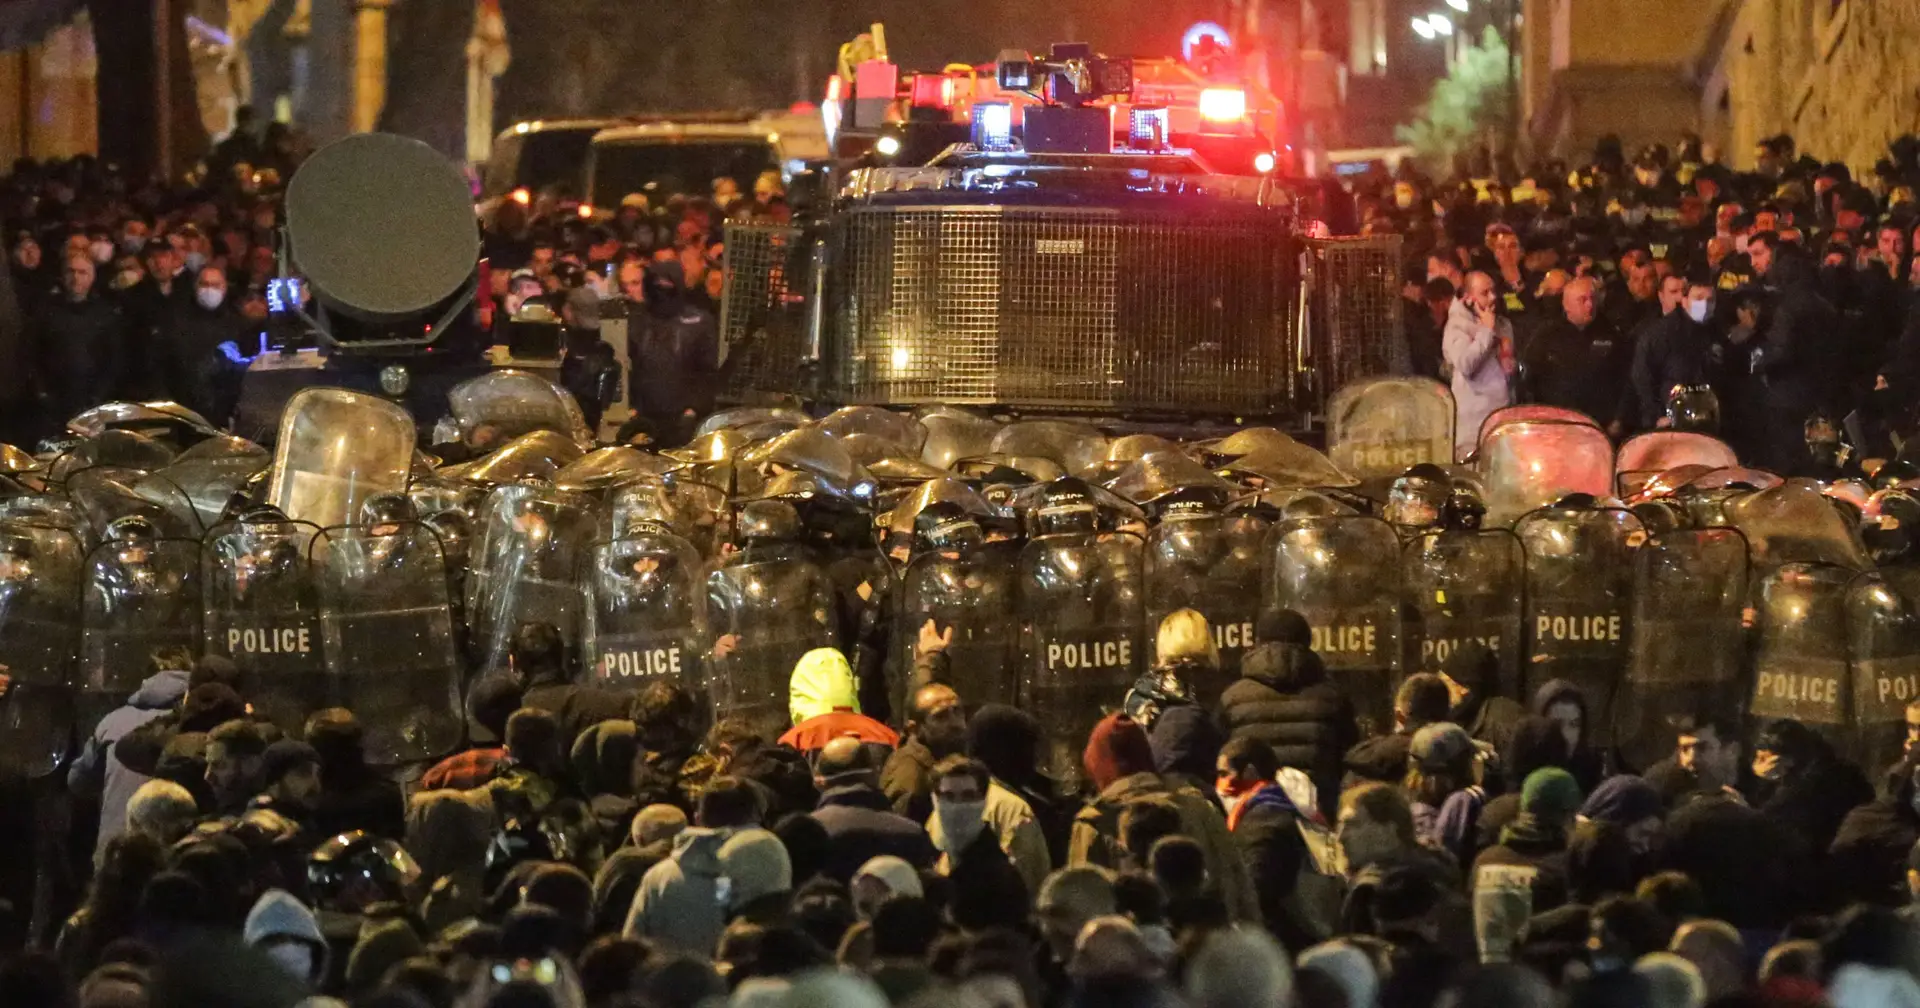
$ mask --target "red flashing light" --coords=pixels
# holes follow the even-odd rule
[[[1245,90],[1238,88],[1207,88],[1201,91],[1198,105],[1200,116],[1206,121],[1220,123],[1238,123],[1246,118],[1247,100]]]

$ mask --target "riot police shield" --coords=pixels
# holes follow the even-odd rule
[[[1847,588],[1846,621],[1852,677],[1852,722],[1856,733],[1849,757],[1867,769],[1886,767],[1903,755],[1906,739],[1906,708],[1920,700],[1920,611],[1920,570],[1904,566],[1856,576]]]
[[[1410,540],[1403,549],[1403,578],[1405,668],[1410,672],[1443,672],[1451,655],[1470,640],[1482,643],[1498,660],[1497,696],[1516,697],[1520,695],[1524,588],[1527,563],[1519,538],[1505,530],[1427,532]],[[1495,688],[1493,683],[1462,683],[1481,690]]]
[[[705,689],[701,655],[706,641],[706,614],[701,592],[704,572],[701,558],[690,542],[661,526],[638,526],[629,537],[594,545],[587,574],[582,664],[599,684],[637,691],[652,680],[665,679],[699,694]]]
[[[1094,725],[1109,711],[1119,708],[1129,687],[1150,662],[1142,638],[1143,569],[1141,539],[1124,533],[1063,532],[1032,538],[1020,554],[1019,603],[1021,614],[1024,706],[1038,718],[1047,733],[1047,767],[1064,781],[1079,782],[1081,752]]]
[[[476,653],[488,669],[506,667],[513,635],[522,623],[537,622],[554,625],[569,648],[578,646],[583,601],[578,576],[595,537],[595,520],[585,497],[532,485],[498,486],[489,496],[467,584],[467,612]]]
[[[200,646],[201,586],[198,542],[190,539],[167,539],[137,534],[110,538],[88,555],[83,600],[78,728],[89,733],[100,717],[123,704],[151,672],[151,655],[160,648],[178,648],[191,656]]]
[[[1603,745],[1611,743],[1611,708],[1628,658],[1635,551],[1648,537],[1639,519],[1624,509],[1552,508],[1530,512],[1513,528],[1526,553],[1526,629],[1529,655],[1523,690],[1529,697],[1545,682],[1563,678],[1580,687],[1587,700],[1588,736]]]
[[[539,429],[517,437],[481,458],[465,463],[436,470],[435,477],[486,486],[529,481],[553,482],[564,469],[582,458],[582,450],[567,434]]]
[[[1754,567],[1763,571],[1788,563],[1832,564],[1857,571],[1871,566],[1856,529],[1822,493],[1818,484],[1808,479],[1791,479],[1778,486],[1736,496],[1725,506],[1729,520],[1746,538],[1752,551]]]
[[[612,490],[643,479],[658,479],[673,467],[673,461],[629,446],[617,445],[598,449],[581,456],[555,472],[552,479],[557,490],[580,493],[596,493]]]
[[[1484,447],[1490,434],[1497,428],[1508,423],[1527,422],[1566,423],[1598,428],[1599,424],[1586,414],[1572,409],[1541,404],[1521,404],[1497,409],[1484,418],[1478,432],[1476,444]]]
[[[878,439],[891,445],[900,457],[919,458],[929,432],[912,416],[873,406],[844,406],[816,422],[817,429],[831,436],[842,439],[857,437]]]
[[[1271,534],[1269,586],[1264,599],[1269,608],[1296,610],[1311,626],[1312,647],[1355,706],[1363,737],[1392,731],[1391,699],[1402,669],[1400,542],[1392,526],[1377,518],[1351,515],[1304,518],[1280,523]]]
[[[1487,526],[1507,526],[1527,512],[1549,504],[1571,494],[1584,493],[1601,499],[1613,493],[1613,450],[1605,433],[1596,427],[1575,423],[1531,420],[1505,423],[1487,433],[1480,445],[1478,465],[1486,485]]]
[[[86,519],[96,539],[104,534],[108,526],[119,519],[133,517],[144,519],[152,524],[159,535],[172,538],[198,538],[203,531],[197,511],[185,492],[163,477],[112,467],[95,467],[75,473],[66,482],[66,493]]]
[[[1614,738],[1630,766],[1647,767],[1672,753],[1676,718],[1704,713],[1730,717],[1741,708],[1737,681],[1744,662],[1743,611],[1746,605],[1749,564],[1745,540],[1735,529],[1714,528],[1676,531],[1653,537],[1638,549],[1635,562],[1627,673],[1614,705]]]
[[[592,437],[578,403],[565,388],[534,373],[513,369],[497,369],[456,384],[447,394],[451,413],[466,438],[497,444],[537,431],[557,432],[584,448],[592,445]]]
[[[412,417],[398,404],[380,397],[334,388],[307,388],[291,397],[282,415],[268,485],[267,501],[290,519],[325,527],[353,522],[366,498],[382,492],[405,492],[410,477],[417,434]]]
[[[653,522],[667,525],[672,532],[686,539],[703,559],[717,556],[719,543],[729,539],[731,512],[724,491],[712,486],[680,479],[676,475],[659,480],[643,479],[614,491],[605,511],[602,538],[609,541],[632,536],[640,523]]]
[[[954,407],[928,406],[915,411],[919,421],[927,432],[921,455],[921,460],[940,469],[952,469],[961,459],[985,454],[991,451],[992,443],[1001,426],[993,421]]]
[[[306,714],[329,705],[330,686],[319,619],[319,584],[310,560],[317,527],[297,522],[242,522],[220,525],[211,531],[200,548],[204,589],[203,634],[205,652],[231,658],[244,678],[245,695],[253,698],[263,713],[285,730],[297,730]]]
[[[1851,682],[1847,657],[1846,594],[1854,571],[1828,565],[1789,563],[1765,573],[1758,586],[1756,612],[1758,635],[1748,713],[1762,723],[1788,717],[1813,727],[1844,748],[1850,742]]]
[[[894,697],[894,710],[903,713],[909,710],[913,691],[926,684],[913,678],[918,632],[930,619],[941,632],[952,630],[952,641],[947,647],[951,684],[968,705],[1018,703],[1018,677],[1014,650],[1017,622],[1015,574],[1018,550],[1011,542],[976,544],[964,550],[930,551],[913,558],[902,575],[893,638],[893,659],[899,685]]]
[[[739,718],[764,739],[773,740],[792,726],[789,710],[789,686],[794,666],[810,649],[838,646],[833,584],[826,572],[804,547],[790,543],[756,544],[730,556],[707,577],[708,628],[714,639],[708,682],[716,719]]]
[[[1104,460],[1108,439],[1095,428],[1084,424],[1055,420],[1030,420],[1012,423],[998,431],[991,442],[990,453],[1014,456],[1029,456],[1047,458],[1059,464],[1066,472],[1077,473]]]
[[[1453,462],[1456,408],[1449,390],[1437,381],[1418,377],[1378,377],[1354,382],[1336,391],[1328,407],[1328,457],[1337,468],[1360,479],[1395,476],[1422,462],[1446,466]]]
[[[1621,445],[1615,463],[1617,493],[1623,498],[1632,497],[1649,479],[1682,465],[1701,465],[1714,469],[1739,465],[1737,454],[1726,443],[1715,437],[1699,432],[1657,431],[1634,436]]]
[[[1259,616],[1265,540],[1270,526],[1265,519],[1249,514],[1223,515],[1178,511],[1168,512],[1146,537],[1145,631],[1151,638],[1166,615],[1183,608],[1195,609],[1207,618],[1220,659],[1211,681],[1191,683],[1198,701],[1212,709],[1222,693],[1239,675],[1242,657],[1253,644],[1254,628]]]
[[[423,524],[407,522],[325,529],[315,538],[310,556],[320,584],[320,623],[333,700],[355,711],[365,728],[368,759],[383,764],[428,759],[444,754],[459,742],[464,726],[461,698],[461,667],[457,659],[445,561],[436,535]]]
[[[74,654],[80,634],[80,606],[83,554],[78,538],[66,530],[11,520],[0,523],[0,673],[9,676],[12,685],[0,695],[0,772],[34,778],[52,772],[65,754],[74,720]]]

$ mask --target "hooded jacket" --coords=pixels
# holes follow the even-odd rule
[[[1549,709],[1556,704],[1570,702],[1579,706],[1582,716],[1582,728],[1579,740],[1562,761],[1554,761],[1572,774],[1584,793],[1591,793],[1600,783],[1604,770],[1602,756],[1588,743],[1596,727],[1593,713],[1583,691],[1575,684],[1565,679],[1555,679],[1542,684],[1534,693],[1527,713],[1534,716],[1546,717]],[[1512,782],[1516,786],[1524,780],[1524,776],[1515,776]]]
[[[488,790],[463,791],[441,790],[417,792],[408,806],[405,846],[421,866],[423,891],[421,917],[430,932],[437,933],[441,928],[480,911],[484,898],[486,852],[494,831],[494,811]]]
[[[913,821],[893,812],[890,803],[877,787],[863,780],[850,781],[838,778],[829,781],[812,816],[825,828],[832,843],[822,874],[845,884],[872,857],[893,854],[918,868],[930,868],[937,857],[926,831]]]
[[[818,751],[835,738],[852,735],[865,742],[891,749],[899,744],[898,735],[885,725],[862,714],[851,666],[843,653],[833,648],[817,648],[804,654],[796,663],[790,679],[790,713],[794,727],[780,738],[779,742],[805,753]]]
[[[242,938],[246,945],[261,950],[296,979],[311,985],[328,974],[329,946],[313,912],[290,893],[279,889],[270,889],[261,895],[249,912],[243,925]]]
[[[735,830],[724,828],[691,827],[675,837],[672,856],[649,870],[642,880],[623,927],[624,935],[648,939],[656,948],[680,951],[711,959],[727,922],[725,898],[732,894],[721,892],[720,849]]]
[[[1272,642],[1260,644],[1243,657],[1240,679],[1228,687],[1221,699],[1222,722],[1231,738],[1251,737],[1272,746],[1281,766],[1299,769],[1314,779],[1321,808],[1335,808],[1343,755],[1360,740],[1353,704],[1327,678],[1323,663],[1315,653],[1302,645]]]
[[[1502,340],[1512,342],[1512,324],[1506,318],[1496,318],[1493,328],[1481,325],[1472,308],[1463,300],[1455,299],[1450,306],[1442,340],[1443,358],[1452,372],[1451,386],[1457,409],[1455,457],[1463,459],[1475,450],[1481,425],[1491,413],[1512,403],[1510,379],[1501,362],[1499,351]]]
[[[101,815],[95,854],[96,863],[110,841],[124,831],[127,805],[139,787],[151,778],[129,768],[119,760],[113,750],[118,741],[142,725],[154,720],[181,702],[187,693],[190,671],[183,669],[158,671],[146,679],[128,699],[126,705],[104,716],[88,737],[80,756],[68,770],[68,787],[77,792],[92,793],[96,775],[100,777]]]

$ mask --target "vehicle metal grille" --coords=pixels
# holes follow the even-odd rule
[[[1309,370],[1316,384],[1316,399],[1323,400],[1343,385],[1368,377],[1411,372],[1402,324],[1401,269],[1401,238],[1397,235],[1307,240],[1313,358]]]
[[[814,248],[801,228],[770,224],[728,223],[725,229],[725,285],[719,317],[719,357],[723,378],[722,397],[734,401],[748,401],[770,395],[810,394],[805,382],[812,353],[809,320],[815,275]]]

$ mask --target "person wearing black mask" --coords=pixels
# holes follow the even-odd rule
[[[630,330],[629,359],[632,363],[629,403],[652,427],[655,440],[664,448],[680,445],[690,438],[697,417],[711,410],[714,396],[714,369],[717,356],[717,320],[711,312],[689,302],[686,295],[684,270],[679,262],[654,263],[648,270],[645,287],[646,318]]]

